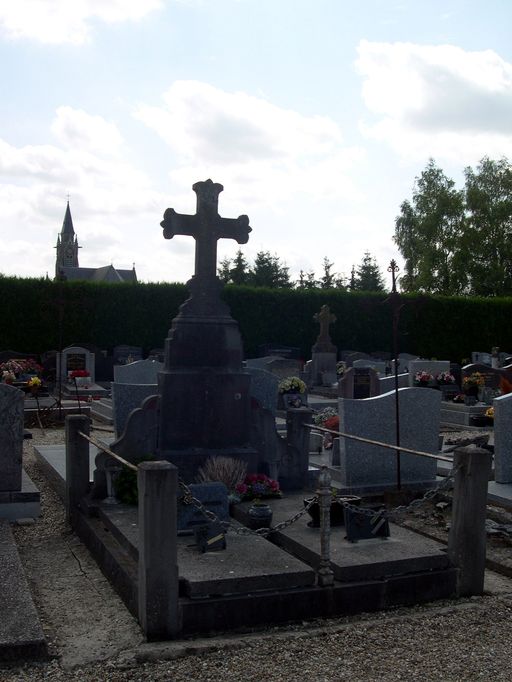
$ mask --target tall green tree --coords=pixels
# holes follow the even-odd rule
[[[394,239],[405,261],[405,272],[401,279],[401,287],[406,291],[420,291],[437,294],[461,294],[467,289],[467,271],[464,264],[462,240],[465,226],[464,193],[454,188],[455,183],[430,159],[426,168],[416,180],[411,201],[404,201],[401,206],[400,215],[396,218]]]
[[[248,283],[249,277],[249,265],[240,248],[233,260],[226,258],[220,262],[218,270],[218,276],[221,281],[226,284],[229,283],[241,285]]]
[[[267,251],[259,251],[256,256],[253,267],[250,269],[247,283],[252,286],[276,288],[292,288],[289,275],[289,268],[281,262],[277,255],[272,255]]]
[[[315,275],[314,271],[310,271],[306,273],[301,269],[299,274],[299,278],[296,283],[296,289],[314,289],[319,287],[319,282],[315,279]]]
[[[474,172],[471,167],[465,168],[465,183],[467,218],[467,226],[463,242],[465,264],[468,271],[470,292],[475,295],[490,296],[512,295],[512,167],[509,161],[504,158],[496,161],[484,156]]]
[[[376,260],[371,256],[370,252],[366,251],[362,259],[361,264],[357,267],[353,276],[353,285],[351,279],[351,284],[356,291],[385,291],[385,286],[384,279]]]

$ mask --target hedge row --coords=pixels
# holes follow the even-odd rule
[[[0,349],[39,353],[77,343],[89,343],[110,351],[118,344],[139,345],[146,350],[162,347],[172,320],[188,295],[185,285],[161,283],[117,284],[82,282],[58,282],[42,279],[23,279],[0,276],[0,298],[3,315],[0,331]],[[328,304],[338,320],[331,326],[331,337],[338,349],[393,352],[393,313],[386,294],[350,293],[333,290],[277,290],[227,286],[222,293],[240,327],[247,357],[257,356],[261,344],[274,343],[298,347],[303,358],[308,359],[320,328],[313,318],[323,304]],[[475,350],[488,351],[495,345],[512,353],[512,327],[509,322],[512,309],[512,299],[459,298],[405,295],[402,300],[398,330],[398,350],[460,362]]]

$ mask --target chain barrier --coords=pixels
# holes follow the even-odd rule
[[[218,522],[226,533],[230,531],[239,535],[255,535],[261,537],[266,537],[272,533],[285,529],[297,521],[308,512],[312,505],[318,502],[318,495],[313,496],[301,510],[288,519],[270,528],[260,528],[255,530],[242,526],[235,525],[230,521],[221,521],[214,512],[208,510],[200,500],[194,496],[189,487],[180,479],[179,484],[183,492],[178,501],[186,505],[193,504],[208,520]],[[452,487],[452,483],[456,473],[461,467],[460,465],[452,468],[443,481],[436,487],[428,490],[421,498],[413,500],[407,505],[401,505],[390,510],[378,510],[356,506],[347,501],[342,502],[343,507],[357,514],[372,518],[378,515],[389,520],[396,519],[411,511],[416,510],[434,498],[439,493]]]

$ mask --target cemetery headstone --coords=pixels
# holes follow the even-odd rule
[[[176,234],[194,237],[196,244],[194,276],[187,284],[191,296],[182,304],[178,315],[174,319],[165,344],[165,364],[159,376],[160,413],[158,443],[159,456],[175,464],[185,482],[192,482],[199,467],[211,456],[216,454],[241,459],[247,463],[249,471],[257,471],[257,451],[250,447],[250,374],[242,367],[243,351],[239,328],[220,296],[222,284],[217,277],[217,241],[222,238],[233,239],[241,244],[247,242],[251,230],[247,216],[230,219],[221,217],[218,212],[218,196],[223,189],[222,185],[209,180],[192,185],[197,197],[196,215],[183,215],[170,208],[165,211],[162,223],[164,239],[172,239]]]
[[[248,370],[251,376],[250,393],[251,397],[256,399],[260,406],[270,411],[275,417],[277,408],[278,390],[279,378],[270,372],[260,368],[248,366]]]
[[[353,362],[352,365],[353,368],[366,368],[371,367],[381,375],[384,376],[386,375],[386,363],[383,361],[379,361],[371,359],[360,359]]]
[[[311,362],[307,363],[308,383],[314,386],[330,386],[337,381],[336,367],[337,355],[337,349],[332,342],[329,332],[329,326],[336,321],[336,316],[331,313],[328,305],[323,305],[318,313],[314,314],[314,320],[320,324],[320,331],[316,341],[312,348],[312,355]]]
[[[463,366],[461,371],[462,377],[462,384],[465,377],[469,376],[474,373],[479,373],[483,376],[485,387],[497,390],[500,386],[501,377],[506,376],[506,373],[501,369],[493,369],[490,365],[478,363]]]
[[[373,368],[369,367],[352,368],[346,370],[344,374],[338,383],[338,398],[353,399],[359,400],[379,395],[380,389],[379,375]]]
[[[423,360],[412,360],[408,362],[409,372],[409,385],[414,387],[415,377],[418,372],[425,372],[430,374],[435,378],[440,372],[449,372],[450,368],[450,361],[427,360]]]
[[[4,383],[0,383],[0,492],[21,490],[22,468],[23,434],[24,393],[19,389]]]
[[[340,465],[342,485],[354,491],[375,491],[396,485],[397,477],[395,451],[344,438],[340,442]],[[405,388],[399,390],[400,428],[400,442],[402,446],[434,454],[438,452],[441,392],[419,388]],[[340,431],[358,436],[391,444],[396,443],[395,408],[395,398],[394,391],[386,394],[365,400],[339,400]],[[436,478],[437,465],[435,460],[401,452],[401,484],[419,486],[432,485]]]
[[[347,352],[342,358],[345,362],[347,367],[352,367],[354,362],[358,360],[370,360],[372,359],[370,355],[362,352],[353,351],[351,352]]]
[[[498,397],[493,400],[494,414],[494,457],[495,479],[496,483],[512,483],[512,440],[510,436],[512,425],[512,392]]]
[[[471,355],[472,364],[481,364],[489,366],[492,366],[492,354],[485,352],[472,352]]]

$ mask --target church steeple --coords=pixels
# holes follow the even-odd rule
[[[77,238],[75,234],[68,200],[65,214],[61,232],[58,236],[56,248],[56,277],[60,276],[62,267],[79,267],[78,260],[78,245]]]

